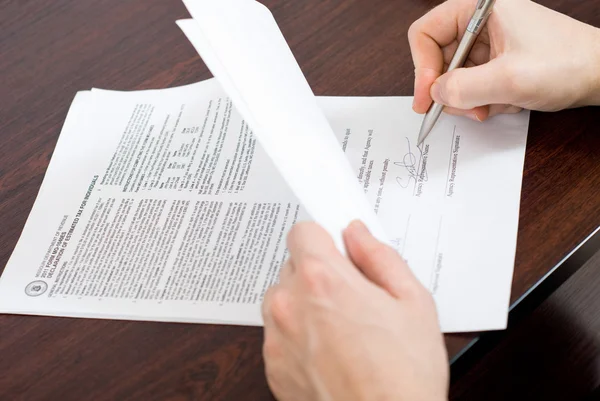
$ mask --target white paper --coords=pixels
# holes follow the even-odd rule
[[[294,221],[314,219],[286,183],[218,82],[214,79],[179,88],[133,92],[92,91],[79,93],[73,102],[40,191],[20,239],[0,280],[0,312],[42,315],[252,325],[261,325],[260,306],[265,289],[277,280],[278,270],[286,258],[285,237]],[[412,112],[410,97],[362,98],[321,97],[316,100],[332,128],[337,148],[347,158],[354,183],[398,251],[406,258],[419,279],[435,296],[443,332],[501,329],[505,328],[515,252],[523,161],[529,114],[498,116],[482,124],[444,114],[420,151],[414,147],[422,117]]]
[[[350,167],[336,143],[335,137],[306,80],[269,10],[259,2],[243,0],[183,0],[194,19],[177,21],[179,25],[232,100],[290,187],[313,218],[329,232],[340,251],[345,252],[341,233],[353,219],[361,219],[376,237],[383,241],[387,237],[352,176]]]

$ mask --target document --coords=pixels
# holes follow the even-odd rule
[[[282,176],[310,214],[329,232],[340,251],[345,252],[341,233],[353,219],[361,219],[379,240],[385,240],[386,236],[352,176],[347,160],[337,146],[333,132],[327,120],[271,13],[264,5],[252,0],[183,0],[193,18],[176,22],[203,59],[254,133]]]
[[[95,89],[78,93],[73,101],[38,196],[14,251],[0,279],[0,313],[261,326],[260,304],[267,288],[277,281],[279,269],[287,258],[285,236],[296,221],[316,219],[291,187],[219,81],[212,79],[183,87],[132,92],[116,92]],[[412,270],[435,297],[443,332],[463,332],[505,328],[515,253],[523,163],[529,117],[528,112],[494,117],[483,124],[444,114],[421,149],[415,146],[422,117],[411,111],[412,97],[316,97],[315,101],[332,132],[336,149],[345,158],[352,180],[388,241],[408,262]],[[309,163],[329,156],[316,149],[299,148],[295,159]],[[326,175],[328,181],[315,185],[311,197],[317,199],[337,187],[336,178]],[[315,174],[310,166],[300,166],[300,170]]]
[[[95,89],[79,92],[73,101],[43,183],[21,237],[0,279],[0,312],[60,316],[253,325],[261,325],[260,305],[265,292],[278,278],[278,271],[287,258],[286,235],[298,220],[312,220],[324,226],[341,252],[345,253],[341,232],[354,218],[364,221],[377,238],[395,247],[435,298],[443,332],[503,329],[506,325],[515,252],[522,173],[529,117],[528,112],[495,117],[484,123],[444,115],[421,147],[415,146],[422,117],[412,112],[410,97],[315,97],[268,8],[252,0],[184,0],[192,18],[176,22],[213,73],[215,79],[177,88],[131,92],[117,92]]]

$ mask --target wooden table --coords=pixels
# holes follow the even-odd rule
[[[93,87],[128,90],[177,86],[209,78],[209,72],[173,21],[188,16],[180,0],[57,0],[50,2],[25,0],[0,2],[0,137],[0,267],[5,265],[18,239],[39,188],[69,106],[76,92]],[[261,354],[262,330],[258,328],[13,316],[0,316],[0,400],[214,400],[271,399],[264,377]],[[600,224],[600,108],[586,108],[549,114],[532,112],[527,149],[512,300],[519,298]],[[406,34],[409,24],[439,2],[420,0],[270,0],[264,2],[271,8],[316,95],[413,95],[413,68]],[[600,25],[599,1],[545,0],[544,4],[593,25]],[[449,354],[454,357],[476,334],[446,336]]]

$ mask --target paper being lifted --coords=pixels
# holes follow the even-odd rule
[[[345,253],[341,232],[355,219],[361,219],[378,239],[385,241],[386,237],[376,217],[354,178],[347,160],[337,144],[332,130],[272,15],[266,7],[254,0],[183,0],[193,19],[177,21],[178,24],[226,92],[292,190],[312,217],[330,233],[341,252]]]
[[[277,280],[279,269],[286,259],[285,236],[295,221],[313,219],[291,190],[217,81],[213,80],[173,89],[132,92],[91,91],[79,93],[73,102],[40,191],[20,239],[0,280],[0,312],[24,314],[120,319],[261,325],[260,304],[267,288]],[[389,236],[389,240],[408,261],[415,274],[434,295],[444,332],[496,329],[505,327],[515,253],[522,170],[529,113],[496,117],[482,124],[444,114],[421,150],[414,146],[422,117],[411,111],[412,97],[363,98],[317,97],[317,101],[333,130],[338,148],[345,154],[361,193]]]

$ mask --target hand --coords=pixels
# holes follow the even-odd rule
[[[298,223],[288,235],[289,260],[280,272],[280,282],[267,292],[263,305],[265,334],[263,351],[268,383],[274,394],[281,401],[308,400],[341,400],[348,401],[371,400],[421,400],[434,401],[447,399],[448,377],[448,361],[433,299],[430,294],[418,281],[396,251],[376,240],[362,223],[354,222],[344,233],[347,249],[352,261],[342,256],[327,233],[318,225],[311,223]]]
[[[413,109],[420,114],[426,112],[433,100],[446,106],[445,111],[452,114],[464,115],[479,121],[496,114],[517,112],[524,108],[534,110],[550,111],[600,103],[600,30],[527,0],[496,0],[492,14],[473,47],[465,67],[443,74],[455,51],[475,8],[476,0],[448,0],[432,10],[414,23],[409,30],[409,40],[415,68],[415,95]]]

